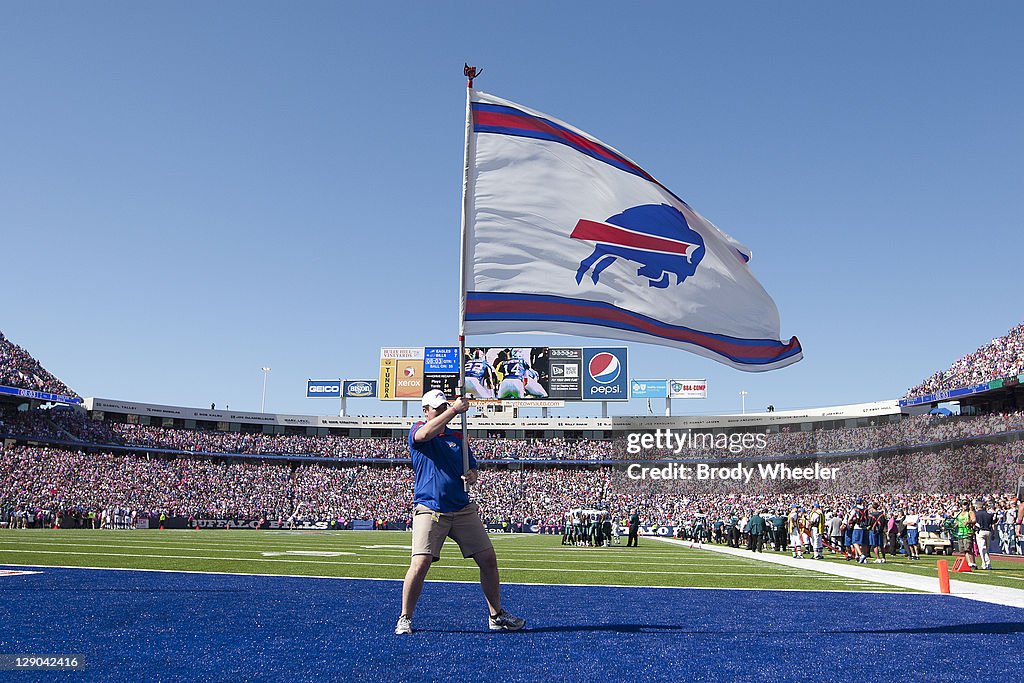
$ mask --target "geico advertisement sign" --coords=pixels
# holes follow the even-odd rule
[[[307,384],[307,397],[311,397],[315,398],[322,397],[340,397],[341,393],[341,385],[339,380],[326,380],[324,381],[309,381]]]

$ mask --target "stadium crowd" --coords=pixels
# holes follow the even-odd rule
[[[71,514],[117,507],[152,514],[175,516],[256,518],[290,514],[291,467],[263,463],[223,462],[191,458],[160,459],[143,456],[90,453],[46,447],[16,447],[5,449],[0,462],[0,504],[16,509],[32,510],[36,516],[55,513]]]
[[[49,410],[7,414],[2,417],[4,433],[101,445],[127,445],[191,453],[276,454],[333,457],[343,459],[392,459],[409,457],[405,439],[381,437],[361,438],[330,435],[316,436],[208,431],[88,420],[79,410]],[[703,447],[695,443],[678,452],[668,449],[643,451],[643,458],[687,458],[706,459],[743,456],[792,456],[825,453],[858,452],[988,436],[1024,429],[1024,411],[989,415],[954,417],[919,415],[883,425],[795,432],[785,431],[764,434],[763,447],[739,454],[724,448]],[[622,440],[473,438],[470,443],[478,459],[595,461],[622,459],[630,456]]]
[[[0,433],[17,437],[31,437],[46,440],[62,441],[67,440],[75,440],[60,425],[54,418],[54,411],[46,410],[34,410],[30,411],[14,411],[0,414]]]
[[[836,479],[794,480],[755,476],[747,481],[635,480],[624,469],[587,463],[629,458],[623,439],[470,439],[479,460],[509,459],[523,462],[510,467],[484,467],[474,497],[486,522],[519,528],[537,525],[549,531],[562,527],[567,511],[585,506],[611,511],[617,519],[634,513],[647,525],[672,527],[687,535],[723,541],[749,532],[747,525],[756,514],[774,521],[791,510],[818,510],[830,524],[863,498],[891,519],[918,515],[938,519],[951,518],[966,497],[995,512],[1002,545],[1009,551],[1024,552],[1024,536],[1013,534],[1017,502],[1008,491],[1022,475],[1024,441],[986,438],[1024,429],[1024,411],[981,416],[949,417],[922,415],[865,427],[763,433],[763,447],[740,455],[727,449],[689,446],[683,451],[644,451],[643,459],[666,457],[711,460],[722,457],[831,455],[827,463],[841,473]],[[389,462],[409,455],[406,439],[237,433],[90,421],[80,409],[48,409],[0,414],[0,434],[51,442],[49,446],[12,446],[0,451],[0,526],[50,526],[70,519],[83,526],[127,529],[141,519],[162,520],[166,518],[326,521],[344,528],[354,520],[373,520],[376,527],[409,524],[413,476],[410,467]],[[911,390],[911,396],[971,384],[1024,371],[1024,328],[1023,324]],[[32,357],[0,334],[0,385],[75,395]],[[339,461],[368,458],[382,461],[372,465],[318,464],[298,457],[284,464],[236,459],[231,454],[325,456]],[[145,447],[175,452],[161,455],[103,451],[103,446]],[[578,465],[554,467],[530,465],[536,460],[567,460]],[[890,448],[922,445],[920,451],[893,453]],[[951,445],[925,446],[964,439],[975,440]]]
[[[75,393],[65,384],[48,371],[32,356],[24,349],[10,341],[0,331],[0,385],[31,390],[60,394],[65,396],[78,397]]]
[[[899,421],[880,425],[851,428],[820,429],[800,432],[783,431],[765,434],[764,448],[755,447],[752,454],[759,456],[792,456],[810,454],[830,454],[869,451],[989,436],[1014,431],[1024,430],[1024,411],[976,416],[958,416],[922,415],[906,417]],[[669,449],[644,451],[648,455],[659,458],[680,457],[709,459],[731,455],[727,449],[689,447],[677,454]]]
[[[290,454],[345,458],[372,458],[391,459],[408,457],[408,446],[405,439],[381,437],[361,438],[330,435],[320,436],[252,434],[175,429],[133,424],[111,423],[107,426],[115,441],[97,441],[93,438],[85,439],[92,443],[131,445],[194,452],[210,452],[260,454]],[[614,443],[596,440],[579,441],[556,438],[547,440],[529,439],[471,439],[471,445],[477,457],[483,459],[542,459],[593,460],[614,457]]]
[[[908,398],[933,394],[940,391],[970,386],[1024,373],[1024,322],[1013,328],[1005,335],[956,360],[948,369],[937,372],[907,392]]]
[[[634,511],[648,524],[685,528],[699,518],[719,521],[763,511],[789,510],[793,505],[841,513],[858,497],[869,497],[891,513],[949,516],[963,496],[985,501],[995,510],[1012,508],[1008,490],[1022,473],[1023,441],[1004,444],[983,443],[928,452],[853,458],[828,463],[841,473],[836,480],[775,480],[754,476],[749,482],[676,480],[656,481],[631,479],[622,467],[484,467],[475,496],[486,522],[560,526],[566,511],[586,505],[610,510],[619,516]],[[378,526],[409,521],[413,472],[405,465],[337,467],[314,463],[286,465],[188,457],[162,458],[130,454],[90,453],[47,447],[14,446],[0,457],[0,521],[12,525],[16,515],[44,524],[58,516],[84,518],[111,510],[131,511],[131,515],[286,520],[294,516],[305,520],[332,521],[342,526],[354,519],[375,520]]]

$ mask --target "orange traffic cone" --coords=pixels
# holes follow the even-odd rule
[[[968,573],[972,571],[969,565],[964,557],[958,557],[955,562],[952,571],[957,572]]]

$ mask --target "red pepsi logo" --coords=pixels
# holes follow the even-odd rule
[[[609,384],[615,382],[619,377],[621,370],[620,362],[615,354],[608,352],[601,352],[594,355],[588,365],[588,371],[592,379],[601,384]]]

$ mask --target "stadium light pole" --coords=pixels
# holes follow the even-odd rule
[[[261,402],[261,413],[265,413],[265,403],[267,380],[268,375],[271,370],[271,367],[262,367],[261,370],[263,373],[263,386]]]
[[[740,390],[739,394],[741,398],[741,414],[745,414],[745,397],[750,393],[745,390]]]

